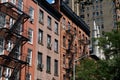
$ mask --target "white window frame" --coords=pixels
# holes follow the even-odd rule
[[[7,52],[8,50],[10,52],[13,48],[13,43],[10,39],[8,42],[7,48]]]
[[[10,2],[14,4],[16,4],[16,0],[11,0]]]
[[[27,61],[29,64],[30,67],[32,64],[32,53],[33,53],[31,49],[28,49]]]
[[[9,76],[10,78],[11,73],[11,69],[6,67],[5,70],[5,74],[4,72],[5,78],[5,80],[8,80]]]
[[[23,0],[18,0],[18,8],[21,10],[23,10]]]
[[[28,41],[31,45],[33,42],[33,31],[30,27],[28,30],[28,37],[29,41]],[[30,39],[29,40],[29,38],[30,38]]]
[[[10,29],[12,27],[15,21],[15,20],[12,19],[14,18],[10,18]]]
[[[1,3],[8,2],[8,0],[1,0]]]
[[[30,21],[34,22],[32,21],[34,21],[34,10],[31,6],[29,9]]]

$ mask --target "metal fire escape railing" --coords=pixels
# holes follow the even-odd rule
[[[73,26],[69,26],[71,27],[67,29],[66,32],[66,37],[67,35],[69,40],[68,43],[68,49],[66,50],[68,58],[69,58],[68,67],[66,69],[66,76],[69,77],[72,75],[72,70],[74,57],[75,52],[74,49],[74,42],[76,34],[76,32],[73,28]]]
[[[13,4],[9,2],[4,2],[6,3],[0,3],[0,12],[4,13],[5,14],[11,18],[15,20],[15,22],[12,27],[8,28],[7,27],[3,28],[0,28],[0,36],[4,38],[5,39],[5,43],[7,46],[7,41],[13,41],[13,47],[9,53],[8,54],[4,54],[0,55],[0,65],[3,66],[3,70],[2,74],[3,78],[4,76],[5,69],[6,67],[11,69],[11,75],[9,76],[9,80],[15,80],[15,78],[17,74],[17,72],[21,70],[24,67],[28,65],[28,63],[26,61],[26,55],[24,55],[21,53],[20,59],[16,58],[15,56],[15,52],[18,46],[22,46],[28,41],[28,37],[27,39],[26,37],[22,35],[17,32],[17,28],[21,26],[20,25],[24,23],[29,19],[29,15],[26,13],[22,11]],[[5,48],[4,49],[5,51]]]

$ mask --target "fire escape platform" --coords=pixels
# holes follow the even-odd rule
[[[15,69],[16,64],[26,65],[29,64],[25,61],[14,58],[7,55],[0,55],[0,65],[6,67],[13,69]]]
[[[29,41],[27,40],[29,39],[24,36],[14,32],[9,30],[8,28],[0,28],[0,36],[3,37],[7,37],[8,35],[12,38],[13,38],[13,42],[15,42],[17,38],[22,38],[24,42],[25,41]],[[11,35],[12,36],[10,36],[10,35]]]
[[[0,3],[0,12],[5,13],[5,14],[10,16],[11,17],[16,20],[18,20],[19,16],[22,15],[23,15],[24,22],[30,17],[27,13],[29,12],[27,11],[26,13],[18,8],[19,7],[15,7],[17,6],[10,2],[6,2],[4,3]]]

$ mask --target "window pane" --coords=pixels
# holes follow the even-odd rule
[[[58,24],[59,23],[55,22],[55,33],[58,34]]]
[[[5,27],[5,24],[6,20],[5,19],[6,15],[0,12],[0,28]]]
[[[58,60],[55,60],[54,63],[54,74],[57,75],[58,75]]]
[[[49,35],[47,35],[47,47],[50,48],[51,48],[51,36]]]
[[[41,9],[39,12],[39,22],[42,23],[43,23],[44,17],[43,11]]]
[[[33,20],[34,20],[34,10],[31,6],[29,9],[29,11],[30,19]]]
[[[26,80],[31,80],[31,75],[32,74],[28,73],[26,75]]]
[[[51,57],[47,56],[47,63],[46,61],[47,65],[46,63],[47,67],[47,72],[51,72]]]
[[[33,38],[33,30],[29,28],[28,32],[28,36],[29,42],[31,42],[32,44]]]
[[[38,64],[42,64],[42,53],[38,52]]]
[[[43,31],[41,30],[39,30],[38,35],[38,43],[43,43]]]
[[[23,10],[23,0],[18,0],[18,8],[21,10]]]
[[[55,52],[58,52],[58,40],[55,39],[55,43],[54,47],[56,48],[54,48]]]
[[[0,38],[0,54],[3,54],[4,45],[4,41],[3,38]]]
[[[48,27],[51,28],[51,19],[48,15],[48,22],[47,20],[48,24]]]
[[[32,63],[32,50],[30,49],[28,49],[27,61],[29,64],[30,66]]]

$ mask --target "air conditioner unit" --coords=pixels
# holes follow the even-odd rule
[[[30,18],[30,22],[33,23],[34,19]]]
[[[48,43],[48,48],[52,49],[50,48],[52,48],[52,44],[50,43]]]
[[[38,64],[38,69],[42,70],[44,66],[43,64]]]

